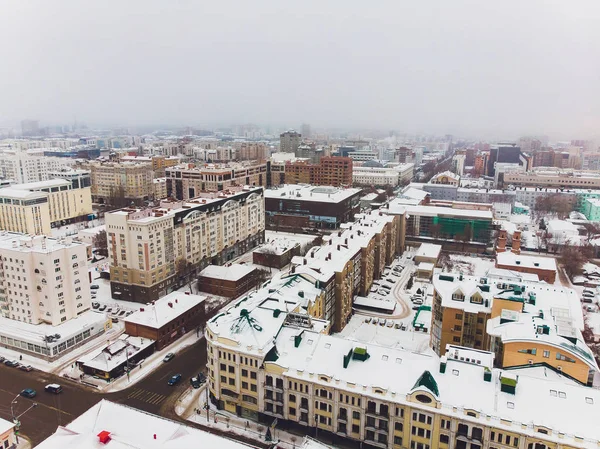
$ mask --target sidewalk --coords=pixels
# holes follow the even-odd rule
[[[215,408],[209,401],[208,418],[205,406],[207,402],[206,383],[201,388],[196,390],[189,388],[178,400],[175,407],[175,412],[182,418],[202,426],[251,439],[262,444],[269,443],[264,439],[267,429],[266,425],[254,422]],[[306,435],[296,435],[276,428],[271,428],[272,444],[277,444],[276,448],[287,449],[294,449],[301,448]]]

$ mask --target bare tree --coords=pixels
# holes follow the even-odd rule
[[[583,270],[583,265],[588,262],[593,255],[593,247],[587,245],[581,246],[566,245],[562,247],[558,260],[559,264],[564,266],[565,271],[569,277],[571,277],[582,274]]]
[[[93,245],[96,250],[97,254],[107,257],[108,255],[108,248],[107,233],[104,229],[94,236],[93,241]]]

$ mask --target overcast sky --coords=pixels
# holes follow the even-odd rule
[[[133,0],[98,1],[0,0],[0,122],[38,119],[44,124],[71,123],[74,117],[90,124],[162,124],[179,125],[251,123],[296,126],[305,121],[315,128],[330,126],[393,129],[408,132],[450,133],[475,137],[517,137],[522,134],[546,134],[559,139],[600,136],[600,0],[416,1],[281,1],[219,1]]]

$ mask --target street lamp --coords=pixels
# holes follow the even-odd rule
[[[23,412],[17,416],[15,416],[14,411],[14,404],[17,404],[17,399],[19,398],[20,394],[18,394],[11,402],[11,414],[13,422],[15,425],[15,433],[17,445],[19,442],[18,434],[20,427],[20,423],[19,419],[25,414],[32,409],[38,406],[38,404],[34,402],[32,405]]]

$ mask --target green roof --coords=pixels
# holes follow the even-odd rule
[[[438,386],[436,381],[430,372],[430,371],[426,370],[419,378],[413,387],[413,390],[419,387],[425,387],[430,391],[437,397],[439,397],[439,391]]]

